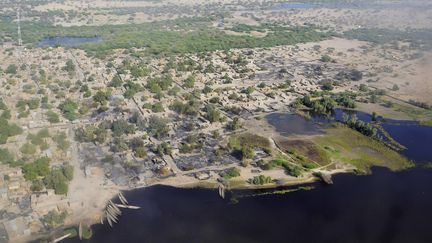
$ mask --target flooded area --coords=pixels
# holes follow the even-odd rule
[[[266,116],[267,122],[275,128],[277,132],[284,136],[295,135],[312,135],[322,133],[322,128],[324,128],[324,125],[319,123],[321,120],[313,119],[308,120],[301,116],[296,114],[288,113],[272,113]]]

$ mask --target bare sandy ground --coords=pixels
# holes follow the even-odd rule
[[[91,175],[86,176],[83,169],[80,168],[80,162],[78,158],[78,152],[77,143],[72,143],[72,158],[71,163],[74,167],[74,179],[70,182],[69,187],[68,198],[70,202],[70,206],[73,213],[70,217],[67,218],[67,224],[76,224],[82,221],[88,224],[99,222],[105,207],[108,200],[114,197],[122,189],[106,179],[102,168],[92,168]]]
[[[406,71],[400,75],[396,77],[390,78],[390,82],[393,82],[399,86],[400,90],[396,92],[399,97],[405,100],[411,99],[428,103],[432,105],[432,53],[430,52],[425,54],[426,55],[422,58],[414,61],[408,66],[412,69],[410,71]]]

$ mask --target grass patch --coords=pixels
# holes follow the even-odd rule
[[[264,170],[270,170],[275,168],[276,167],[282,167],[285,169],[286,173],[292,176],[297,177],[301,176],[304,169],[308,169],[315,168],[314,166],[310,166],[308,167],[301,164],[299,164],[303,166],[303,168],[300,166],[289,162],[287,157],[281,154],[280,154],[276,156],[272,160],[268,161],[261,160],[257,163],[260,168]]]
[[[413,167],[414,163],[395,151],[389,148],[380,142],[365,136],[353,130],[343,126],[337,126],[326,130],[326,135],[314,137],[314,140],[318,145],[325,149],[326,152],[331,159],[352,164],[362,172],[369,172],[371,166],[383,166],[395,171]]]
[[[244,133],[242,134],[234,135],[229,138],[228,145],[230,148],[241,149],[241,147],[261,148],[265,150],[270,150],[270,142],[267,138],[254,134],[248,133]]]
[[[286,153],[290,154],[293,159],[304,167],[308,169],[312,169],[319,165],[323,166],[331,163],[331,159],[324,149],[318,146],[311,141],[305,140],[277,140],[278,147],[282,149]]]
[[[389,97],[382,97],[379,99],[385,102],[391,101],[392,105],[391,109],[396,110],[394,111],[400,112],[415,120],[419,121],[422,125],[432,126],[432,110],[430,110],[418,107],[408,104],[404,103]],[[385,117],[396,119],[398,119],[398,117],[393,117],[392,115],[382,114]]]

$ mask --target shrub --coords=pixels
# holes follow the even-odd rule
[[[165,142],[162,143],[157,146],[157,152],[156,150],[157,154],[158,154],[162,156],[163,155],[170,155],[172,153],[172,149],[171,145]]]
[[[124,134],[133,134],[135,131],[135,126],[133,125],[128,124],[128,122],[124,120],[117,120],[112,123],[112,125],[111,130],[113,131],[113,135],[117,137],[118,137]]]
[[[36,146],[30,143],[26,143],[22,145],[20,149],[21,153],[22,153],[26,155],[32,155],[36,153]]]
[[[145,148],[143,147],[139,147],[135,149],[135,156],[139,158],[143,158],[147,156],[147,152]]]
[[[73,178],[74,174],[74,170],[73,166],[68,163],[65,163],[63,166],[62,171],[67,180],[71,181]]]
[[[162,103],[160,102],[158,102],[152,105],[152,111],[156,113],[159,112],[163,112],[165,111]]]
[[[67,139],[67,136],[65,132],[59,132],[52,138],[55,143],[56,141],[57,146],[60,150],[65,151],[70,147],[70,143]]]
[[[323,55],[322,57],[321,55],[320,61],[323,62],[332,62],[333,59],[331,57],[327,55]]]
[[[223,172],[222,172],[221,176],[225,179],[229,179],[240,176],[240,170],[238,168],[234,167],[232,168],[231,168]]]
[[[59,115],[53,111],[50,110],[46,112],[45,115],[47,116],[47,120],[51,123],[56,123],[60,122]]]
[[[272,182],[272,178],[268,176],[260,175],[259,176],[255,176],[251,181],[252,184],[257,185],[262,185],[267,184]]]
[[[121,86],[123,83],[121,79],[118,75],[115,75],[112,79],[108,85],[108,86],[113,87],[121,87]]]
[[[16,74],[18,69],[16,65],[15,64],[11,64],[6,68],[5,73],[10,74]]]
[[[43,218],[46,223],[52,227],[55,227],[64,223],[64,219],[65,220],[67,216],[67,212],[62,212],[60,213],[55,210],[50,210]]]
[[[14,160],[14,156],[10,153],[8,149],[6,149],[0,148],[0,162],[4,164],[9,164],[13,162]]]
[[[184,87],[187,88],[193,88],[195,84],[195,78],[194,76],[190,76],[185,80],[184,81]]]
[[[252,94],[255,90],[255,88],[251,86],[250,86],[246,88],[245,93],[248,94]]]
[[[206,118],[212,123],[217,122],[221,120],[221,116],[220,112],[217,108],[212,105],[208,105],[206,108]]]
[[[42,191],[44,189],[44,185],[42,181],[40,180],[33,180],[32,183],[31,188],[30,186],[31,191]]]

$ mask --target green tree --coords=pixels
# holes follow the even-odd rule
[[[46,157],[43,157],[38,159],[31,163],[27,163],[23,165],[22,169],[23,171],[24,177],[26,180],[33,181],[37,179],[39,177],[43,177],[49,174],[49,165],[50,159]]]
[[[68,190],[68,185],[67,181],[68,181],[64,174],[62,169],[53,169],[49,174],[45,176],[44,180],[43,180],[46,187],[46,188],[50,189],[54,189],[55,193],[59,195],[63,195],[67,194]]]
[[[68,59],[65,65],[62,69],[65,71],[66,71],[70,74],[74,74],[72,73],[75,72],[76,68],[75,65],[71,59]]]
[[[15,64],[11,64],[6,68],[5,73],[8,74],[15,74],[17,73],[17,69],[18,69],[16,65]]]
[[[123,83],[121,79],[118,75],[115,75],[112,79],[108,86],[113,87],[121,87],[121,86]]]
[[[165,119],[154,115],[153,115],[151,116],[150,116],[147,129],[148,133],[156,138],[160,138],[164,137],[168,134],[169,130],[168,125],[168,120]]]
[[[104,92],[105,91],[98,90],[94,96],[93,95],[93,100],[101,105],[105,105],[109,99],[111,95],[111,92],[108,90]]]
[[[66,100],[59,105],[59,108],[62,112],[64,117],[69,120],[71,121],[76,119],[77,113],[76,115],[76,110],[78,107],[78,105],[73,101],[69,98],[66,99]]]

